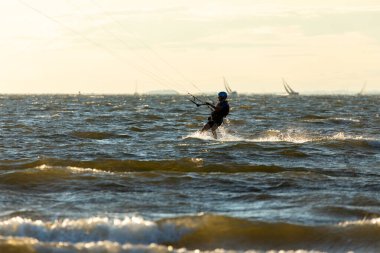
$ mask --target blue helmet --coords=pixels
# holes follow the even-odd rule
[[[218,93],[218,97],[223,98],[221,99],[226,99],[227,97],[227,93],[223,91]]]

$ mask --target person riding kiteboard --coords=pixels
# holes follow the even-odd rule
[[[230,108],[229,104],[227,100],[227,93],[223,91],[218,93],[218,99],[219,101],[216,106],[210,103],[206,102],[205,104],[209,106],[213,110],[210,117],[208,117],[208,121],[204,126],[200,132],[204,132],[210,129],[211,129],[214,138],[217,139],[217,135],[216,130],[223,122],[223,118],[225,118],[229,113]]]

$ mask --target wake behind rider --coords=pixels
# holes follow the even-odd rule
[[[218,99],[219,101],[217,105],[215,106],[209,103],[205,103],[209,106],[213,108],[213,111],[208,119],[208,121],[204,126],[201,131],[201,132],[208,131],[210,128],[215,139],[217,139],[216,129],[223,123],[223,118],[225,118],[229,113],[230,106],[227,100],[227,93],[222,91],[218,93]]]

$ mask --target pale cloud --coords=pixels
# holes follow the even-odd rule
[[[242,4],[234,1],[233,3],[229,2],[220,2],[212,4],[204,4],[187,10],[187,16],[193,21],[198,18],[202,21],[209,20],[213,21],[216,19],[242,19],[253,16],[258,17],[314,17],[329,14],[337,14],[365,12],[371,13],[380,11],[380,3],[372,4],[356,4],[351,6],[344,4],[334,4],[334,1],[330,1],[328,4],[318,3],[310,4],[311,1],[304,1],[301,3],[292,5],[286,2],[282,3],[258,3],[253,2]]]

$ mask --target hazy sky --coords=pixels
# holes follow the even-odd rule
[[[209,92],[223,89],[223,75],[237,92],[283,92],[281,77],[285,78],[292,87],[302,93],[319,92],[327,93],[339,91],[358,93],[366,81],[366,91],[380,91],[380,0],[374,0],[218,0],[69,0],[0,0],[0,93],[100,93],[131,93],[151,90],[174,89],[180,92]]]

